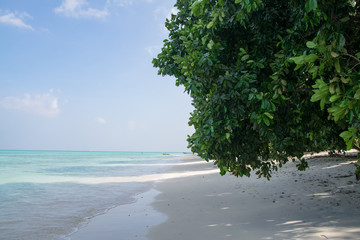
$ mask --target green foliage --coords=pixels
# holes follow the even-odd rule
[[[360,66],[360,39],[359,29],[360,25],[359,8],[357,1],[343,0],[218,0],[182,0],[175,3],[179,11],[166,22],[166,26],[169,31],[169,39],[165,40],[161,53],[153,61],[154,66],[159,68],[159,74],[175,76],[177,85],[183,85],[192,98],[195,109],[190,118],[189,124],[195,127],[195,133],[187,139],[191,150],[206,160],[215,160],[222,175],[229,171],[236,176],[249,176],[251,170],[255,170],[259,177],[271,178],[271,172],[290,160],[296,158],[301,159],[305,151],[338,150],[349,149],[359,136]],[[298,165],[299,170],[306,170],[307,162],[302,159]]]

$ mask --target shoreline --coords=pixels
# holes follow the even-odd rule
[[[140,181],[153,182],[153,187],[148,191],[137,195],[134,203],[118,206],[99,216],[93,218],[87,226],[70,236],[71,240],[96,240],[100,239],[113,240],[123,239],[128,240],[183,240],[187,239],[210,240],[294,239],[360,239],[360,223],[358,219],[360,212],[360,182],[356,181],[353,172],[355,168],[352,164],[353,160],[346,157],[331,157],[318,155],[308,158],[310,168],[303,172],[298,171],[295,167],[295,163],[290,162],[284,165],[278,172],[274,172],[270,181],[263,178],[258,180],[256,176],[238,178],[228,175],[220,176],[219,171],[212,163],[208,163],[195,156],[185,156],[180,163],[176,163],[164,173],[151,176],[144,176]]]
[[[168,216],[167,221],[152,228],[147,236],[149,240],[182,240],[186,239],[209,240],[226,239],[230,240],[291,239],[360,239],[360,182],[357,182],[353,173],[356,167],[351,163],[355,160],[344,157],[331,157],[317,154],[308,159],[310,168],[303,172],[297,170],[294,163],[290,162],[284,165],[278,172],[274,172],[270,181],[263,179],[256,179],[256,176],[237,178],[229,175],[221,176],[217,173],[168,180],[156,184],[156,188],[162,193],[157,196],[153,205],[157,211],[164,213]],[[191,170],[194,171],[214,168],[210,163],[206,165],[193,165]],[[173,171],[182,170],[174,166]]]
[[[67,237],[66,239],[75,240],[97,240],[101,239],[108,240],[115,240],[124,239],[129,240],[127,239],[147,240],[146,235],[150,228],[165,221],[167,217],[163,214],[157,211],[155,211],[151,204],[160,193],[153,186],[151,189],[137,195],[132,203],[124,204],[116,206],[110,209],[105,213],[92,217],[85,226],[81,227],[75,232]]]
[[[155,187],[156,182],[181,177],[191,176],[191,173],[180,172],[178,173],[171,172],[171,168],[183,166],[188,168],[195,164],[203,163],[202,160],[183,162],[187,159],[193,159],[194,155],[186,154],[179,159],[177,157],[174,163],[154,164],[149,164],[149,166],[157,165],[161,166],[170,167],[164,173],[158,173],[148,174],[137,176],[113,177],[104,177],[100,179],[92,178],[83,178],[84,182],[93,184],[110,183],[124,183],[128,182],[139,183],[139,182],[152,184],[145,192],[137,193],[131,202],[126,203],[122,203],[108,209],[104,212],[96,215],[89,218],[70,234],[63,237],[67,240],[97,240],[103,238],[107,240],[118,240],[120,235],[121,239],[132,240],[147,240],[146,235],[150,228],[165,221],[167,217],[153,208],[152,204],[160,193]],[[203,174],[209,174],[208,171],[203,171]],[[147,166],[148,164],[137,164]],[[213,169],[210,173],[214,172]]]

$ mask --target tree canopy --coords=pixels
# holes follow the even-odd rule
[[[189,124],[195,127],[195,133],[187,139],[192,150],[205,160],[215,160],[222,175],[229,171],[236,176],[249,176],[253,169],[259,177],[271,178],[271,172],[291,159],[301,159],[297,169],[304,170],[308,165],[302,158],[305,152],[327,150],[332,151],[350,149],[355,145],[360,134],[360,18],[358,1],[354,0],[185,0],[179,0],[175,5],[179,11],[164,23],[169,31],[169,37],[165,41],[161,52],[153,61],[153,65],[159,69],[159,74],[175,76],[177,85],[183,85],[192,98],[195,109],[191,115]]]

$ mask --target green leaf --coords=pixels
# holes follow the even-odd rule
[[[347,83],[349,83],[349,79],[348,78],[344,78],[342,75],[341,80],[342,82],[346,84]]]
[[[253,98],[254,100],[255,95],[252,93],[250,93],[248,97],[248,99],[250,102]]]
[[[335,95],[331,96],[329,100],[330,102],[334,102],[340,98],[340,96],[338,95]]]
[[[246,50],[243,48],[241,48],[239,49],[242,54],[246,54]]]
[[[329,93],[329,87],[322,79],[318,79],[317,81],[316,79],[316,84],[312,86],[317,90],[314,90],[314,94],[312,96],[310,100],[313,102],[319,101],[320,99],[320,105],[321,109],[324,109],[325,102],[327,97]]]
[[[346,41],[344,36],[341,34],[340,33],[339,42],[339,49],[342,49],[344,47],[345,43],[345,41]]]
[[[191,11],[194,16],[196,17],[200,15],[202,6],[203,5],[202,1],[196,1],[192,4],[191,9]]]
[[[320,101],[320,106],[321,110],[324,110],[325,102],[325,98],[322,98]]]
[[[336,122],[341,119],[345,117],[346,111],[346,107],[336,106],[334,106],[330,108],[329,107],[328,112],[331,113],[334,117],[334,121]]]
[[[353,133],[349,131],[345,131],[341,133],[340,136],[341,137],[346,141],[350,138],[352,137]]]
[[[308,41],[306,44],[307,47],[312,49],[313,48],[317,47],[316,46],[316,44],[314,42]]]
[[[349,121],[352,122],[353,120],[354,115],[353,111],[350,111],[349,114]]]
[[[335,64],[335,68],[338,73],[342,72],[341,71],[341,69],[339,59],[336,59]]]
[[[228,170],[229,169],[225,166],[219,166],[220,170],[220,173],[223,177],[225,175]]]
[[[340,134],[340,138],[341,136],[344,140],[347,146],[347,150],[351,150],[353,146],[356,135],[357,130],[354,128],[349,128],[348,131],[345,131]]]
[[[360,100],[360,89],[358,89],[355,94],[354,97],[355,99]]]
[[[331,52],[331,56],[335,58],[339,56],[339,54],[334,52]]]
[[[315,102],[320,100],[324,97],[319,93],[321,92],[317,90],[316,89],[315,94],[313,94],[310,100],[311,102]]]
[[[273,115],[268,112],[263,113],[270,119],[273,119],[274,118]]]
[[[230,141],[230,133],[226,133],[226,135],[225,136],[228,141]]]
[[[305,61],[309,63],[313,62],[319,57],[315,54],[310,54],[305,57]]]
[[[266,67],[261,63],[257,63],[257,67],[262,69]]]
[[[210,40],[210,41],[207,45],[208,48],[211,49],[213,48],[214,44],[215,44],[213,40]]]
[[[320,88],[325,85],[327,84],[321,79],[317,79],[315,83],[312,87],[315,88]]]
[[[313,62],[318,58],[316,54],[310,54],[308,55],[303,55],[296,57],[291,57],[290,60],[294,61],[297,65],[306,64],[304,63],[309,63]]]
[[[295,64],[298,64],[296,65],[304,64],[305,63],[305,59],[304,61],[305,56],[303,55],[301,56],[296,57],[292,57],[289,59],[295,62]]]
[[[338,77],[334,77],[334,78],[330,80],[330,83],[338,82],[339,78]]]
[[[187,37],[184,36],[180,36],[179,39],[183,41],[187,41]]]
[[[263,123],[264,122],[266,126],[270,126],[270,120],[265,116],[261,119],[263,119]]]
[[[241,61],[245,61],[251,56],[248,55],[244,55],[241,59]]]
[[[346,17],[345,17],[341,19],[340,18],[340,22],[344,22],[342,23],[349,21],[350,19],[350,17],[348,16]]]
[[[307,0],[306,5],[305,3],[305,8],[307,13],[311,11],[313,11],[317,9],[317,0]]]
[[[303,64],[300,64],[296,65],[297,66],[293,69],[296,71],[301,68]]]
[[[212,21],[208,23],[207,26],[208,29],[212,27],[214,24],[214,22]]]
[[[318,71],[319,67],[317,66],[312,66],[309,70],[308,72],[312,74],[312,78],[315,79],[317,76]]]

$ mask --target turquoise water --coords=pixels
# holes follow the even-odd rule
[[[90,218],[103,213],[114,206],[132,203],[136,195],[150,189],[153,183],[144,181],[133,182],[130,178],[127,182],[126,177],[136,177],[164,172],[173,163],[178,162],[183,154],[177,153],[166,155],[159,153],[111,152],[77,152],[55,151],[0,151],[0,240],[57,240],[68,239],[68,236],[86,224]],[[102,180],[122,177],[122,182]]]

